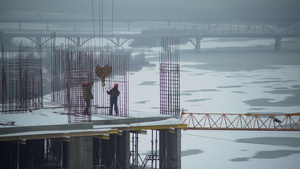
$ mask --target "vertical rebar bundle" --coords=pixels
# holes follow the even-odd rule
[[[0,98],[2,113],[19,113],[29,111],[34,108],[43,107],[43,103],[42,74],[42,64],[41,53],[34,48],[24,47],[20,46],[18,50],[5,51],[2,47],[1,54],[1,62],[0,66],[1,72],[0,76],[1,78],[0,88],[1,98]]]
[[[160,55],[160,114],[170,115],[174,115],[179,116],[180,114],[180,57],[179,38],[161,38],[161,49],[162,47],[159,57]]]

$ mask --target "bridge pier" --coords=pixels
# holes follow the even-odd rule
[[[120,47],[120,38],[118,38],[120,37],[116,38],[116,47]]]
[[[81,45],[81,39],[80,41],[81,38],[77,36],[77,47],[79,48]]]
[[[40,50],[41,52],[42,48],[42,40],[41,36],[37,36],[36,39],[36,48]]]
[[[197,37],[196,36],[195,50],[196,52],[200,52],[201,43],[201,39],[203,38]]]
[[[281,43],[282,37],[276,37],[275,40],[275,51],[280,51],[281,49]]]

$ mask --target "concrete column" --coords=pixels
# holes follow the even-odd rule
[[[66,156],[67,160],[67,168],[70,169],[92,169],[93,167],[93,137],[89,136],[90,137],[72,137],[70,140],[67,152],[68,152],[68,155]]]
[[[181,169],[181,129],[175,129],[174,133],[170,133],[169,131],[165,130],[160,130],[159,133],[159,141],[160,165],[160,169],[164,169],[168,168],[173,169]]]
[[[200,52],[201,42],[200,42],[202,38],[198,37],[196,37],[195,51],[198,52]]]
[[[124,169],[130,169],[130,133],[128,132],[123,132],[122,136],[118,135],[110,135],[110,139],[108,140],[102,140],[102,164],[106,166],[108,168],[115,169],[120,167],[120,166]]]
[[[22,157],[26,159],[26,160],[32,167],[33,168],[39,165],[40,163],[44,161],[44,140],[39,139],[37,140],[27,140],[26,143],[27,149],[25,150],[27,154]]]
[[[275,49],[276,51],[280,51],[281,49],[281,43],[282,37],[276,37],[275,40]]]
[[[128,131],[124,131],[122,136],[119,136],[117,142],[118,140],[119,146],[117,153],[117,159],[118,159],[120,164],[122,167],[122,169],[130,169],[130,132]]]

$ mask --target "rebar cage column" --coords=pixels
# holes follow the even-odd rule
[[[174,115],[179,116],[180,114],[180,55],[179,42],[179,38],[161,38],[161,48],[162,48],[159,56],[160,60],[160,114],[170,115]]]
[[[2,113],[19,113],[29,111],[33,108],[43,107],[43,103],[42,70],[42,66],[41,53],[34,48],[24,47],[20,45],[18,50],[13,50],[7,51],[2,48],[1,53],[1,62],[0,67],[1,71],[0,75],[1,79],[0,88],[1,86],[1,96],[0,100],[2,109]]]

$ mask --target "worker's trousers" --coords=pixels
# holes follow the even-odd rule
[[[114,109],[117,116],[118,115],[118,111],[117,98],[110,98],[110,107],[109,114],[112,115],[112,110],[114,105]]]

